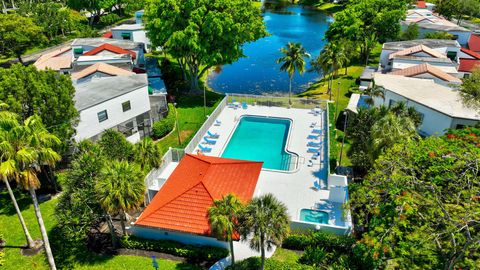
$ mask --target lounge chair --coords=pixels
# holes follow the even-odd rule
[[[322,132],[322,130],[320,129],[314,129],[313,128],[312,133],[317,134],[321,134]]]
[[[214,139],[218,139],[220,135],[217,133],[214,134],[209,131],[207,131],[207,134],[209,138]]]
[[[218,120],[215,120],[214,126],[220,126],[222,122]]]
[[[314,183],[314,188],[319,190],[322,189],[322,188],[317,180],[315,180]]]
[[[307,139],[311,139],[316,140],[320,138],[320,134],[316,135],[308,135]]]
[[[203,145],[198,145],[198,149],[199,148],[201,152],[206,153],[207,153],[211,152],[212,148],[206,147],[201,146]]]
[[[210,140],[206,135],[204,138],[205,143],[211,145],[215,145],[217,141],[213,140]]]
[[[320,152],[316,152],[318,153],[314,153],[312,156],[312,160],[317,160],[320,156]]]
[[[308,142],[307,146],[310,147],[318,147],[322,146],[323,143],[321,142]]]
[[[312,122],[310,126],[310,128],[314,128],[317,124],[317,122]]]
[[[248,107],[247,103],[246,102],[242,102],[242,107],[243,109],[247,109]]]
[[[310,153],[318,153],[320,150],[320,148],[308,148],[307,152]]]

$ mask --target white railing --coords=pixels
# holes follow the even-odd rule
[[[245,102],[248,104],[256,104],[261,106],[276,107],[292,108],[307,109],[319,108],[326,109],[327,105],[327,101],[323,100],[304,98],[298,98],[294,97],[290,98],[287,96],[277,96],[255,95],[243,94],[231,93],[227,93],[227,102],[230,103],[234,101],[241,103]]]
[[[226,97],[222,99],[222,100],[218,105],[216,109],[209,115],[207,119],[203,124],[189,143],[185,148],[185,153],[192,153],[201,141],[203,137],[203,136],[214,123],[214,122],[217,118],[223,109],[224,108],[226,107],[227,103],[227,97]]]

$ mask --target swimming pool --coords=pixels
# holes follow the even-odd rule
[[[300,220],[303,221],[318,223],[323,224],[328,224],[328,222],[329,218],[328,213],[322,211],[309,209],[301,209],[300,214]]]
[[[291,166],[292,155],[285,150],[291,121],[287,119],[250,116],[242,116],[221,157],[255,161],[264,161],[263,168],[268,169],[288,171]]]

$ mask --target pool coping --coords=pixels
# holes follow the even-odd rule
[[[288,120],[290,124],[288,129],[287,138],[284,149],[283,150],[288,153],[297,157],[297,161],[293,170],[278,170],[266,168],[262,167],[261,171],[268,171],[282,173],[286,173],[291,174],[299,171],[299,167],[298,164],[300,157],[297,153],[289,150],[288,147],[290,143],[291,136],[291,132],[294,126],[294,122],[293,119],[286,117],[266,116],[250,114],[244,114],[234,120],[236,121],[234,127],[230,133],[227,140],[223,146],[220,152],[219,156],[221,157],[223,154],[238,126],[242,118],[246,117],[261,118],[273,119]]]

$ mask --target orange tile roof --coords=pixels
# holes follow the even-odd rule
[[[458,70],[458,71],[463,72],[471,72],[475,69],[480,68],[480,60],[476,59],[472,59],[462,58],[460,60],[460,64]]]
[[[473,34],[472,33],[468,42],[468,48],[471,50],[476,52],[480,52],[480,36]]]
[[[114,76],[125,75],[131,75],[136,73],[108,64],[104,63],[99,62],[101,63],[96,63],[80,71],[73,74],[71,75],[72,79],[80,79],[90,75],[96,72],[100,72]]]
[[[112,31],[107,31],[109,32],[105,32],[102,36],[102,37],[107,38],[112,38],[113,34]]]
[[[210,235],[210,229],[207,212],[214,200],[220,199],[228,193],[234,193],[244,204],[252,198],[263,163],[206,156],[187,154],[181,161],[174,171],[138,219],[136,225],[151,227],[202,235]]]
[[[445,81],[451,82],[455,82],[460,83],[461,81],[460,79],[449,74],[429,64],[425,63],[421,64],[404,69],[401,70],[397,70],[390,73],[392,75],[399,75],[407,77],[413,77],[421,74],[428,73],[436,77]]]
[[[389,59],[391,59],[397,56],[407,56],[415,53],[424,52],[435,58],[446,58],[448,57],[424,45],[418,45],[413,47],[412,47],[390,54]]]
[[[421,0],[420,0],[418,1],[417,2],[417,8],[423,9],[427,8],[426,2]]]
[[[480,54],[471,50],[465,48],[461,48],[461,51],[471,56],[472,57],[473,57],[478,60],[479,58],[480,60]]]
[[[66,46],[48,53],[44,54],[33,64],[37,69],[42,70],[49,68],[53,70],[57,70],[69,68],[71,67],[72,59],[72,55],[61,55],[71,50],[71,46]]]
[[[124,49],[120,47],[116,46],[106,43],[103,44],[83,54],[84,55],[95,55],[105,50],[118,54],[128,54],[132,56],[132,60],[136,58],[136,53],[132,51]]]

